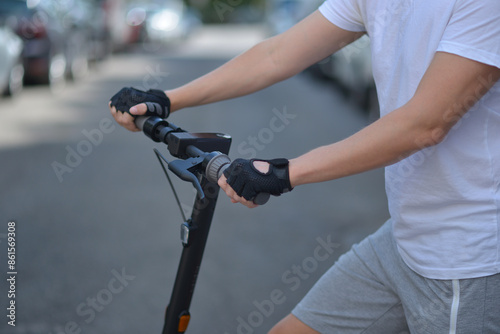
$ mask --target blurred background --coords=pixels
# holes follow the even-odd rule
[[[46,334],[79,333],[160,333],[182,246],[179,237],[181,211],[189,215],[194,196],[192,185],[173,179],[182,202],[179,209],[152,151],[156,147],[167,155],[165,146],[152,142],[142,134],[128,132],[114,123],[107,107],[110,97],[124,86],[165,89],[179,86],[217,67],[262,40],[282,32],[315,10],[322,2],[317,0],[0,0],[0,269],[3,278],[0,282],[1,309],[5,310],[12,297],[7,298],[7,235],[9,222],[16,222],[16,327],[8,325],[7,311],[1,315],[0,333]],[[220,197],[191,308],[192,318],[187,333],[265,333],[290,310],[341,254],[383,223],[388,216],[381,169],[323,184],[307,185],[254,210],[231,204],[224,196]],[[294,77],[253,95],[172,114],[170,121],[192,132],[224,132],[234,137],[230,157],[292,158],[316,147],[343,139],[378,118],[378,104],[371,71],[369,38],[364,37]]]

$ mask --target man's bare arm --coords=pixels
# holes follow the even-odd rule
[[[363,35],[363,33],[346,31],[329,22],[320,12],[316,11],[293,27],[281,34],[265,40],[211,72],[178,88],[166,91],[171,103],[171,111],[175,111],[183,108],[216,102],[249,94],[257,91],[297,74],[311,65],[325,58]],[[130,114],[118,112],[111,107],[112,114],[118,123],[130,130],[137,131]],[[144,104],[130,110],[133,115],[142,115],[147,111]]]
[[[261,42],[246,52],[213,71],[186,85],[166,92],[171,99],[174,110],[195,105],[199,105],[228,99],[249,94],[295,75],[311,65],[325,58],[338,50],[343,46],[359,38],[362,34],[344,30],[330,23],[320,12],[316,11],[302,21],[285,32]]]
[[[290,161],[290,173],[292,186],[334,179],[389,165],[409,156],[422,148],[440,143],[456,123],[491,87],[500,77],[500,69],[449,53],[438,52],[421,81],[413,98],[405,105],[382,118],[343,141],[321,147]]]

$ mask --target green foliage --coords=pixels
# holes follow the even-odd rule
[[[204,23],[232,23],[236,22],[247,23],[262,20],[265,8],[265,0],[184,0],[188,5],[199,10],[201,14]]]

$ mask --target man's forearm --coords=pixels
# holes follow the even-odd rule
[[[392,164],[410,155],[423,148],[437,144],[443,139],[446,130],[437,128],[429,128],[418,123],[402,109],[398,109],[375,122],[351,136],[339,142],[317,148],[297,158],[290,160],[290,179],[293,187],[303,184],[327,181],[360,173]]]
[[[249,94],[255,92],[292,76],[335,52],[345,45],[362,36],[364,32],[353,32],[344,30],[327,21],[320,12],[316,11],[296,25],[285,32],[259,43],[251,49],[211,72],[181,87],[166,92],[171,100],[173,111],[187,107],[200,105],[229,99]]]

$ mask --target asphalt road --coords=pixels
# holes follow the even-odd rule
[[[18,99],[0,101],[0,230],[1,310],[0,333],[49,334],[72,333],[125,334],[160,333],[181,250],[179,231],[182,218],[152,149],[156,147],[166,153],[165,146],[154,143],[140,133],[130,133],[114,124],[107,108],[108,99],[122,87],[163,88],[177,86],[218,66],[263,36],[259,30],[227,28],[205,30],[188,43],[166,48],[139,47],[134,53],[116,55],[101,64],[83,81],[58,88],[55,93],[44,87],[28,87]],[[287,314],[319,277],[353,244],[380,226],[387,217],[382,171],[378,170],[331,182],[303,186],[252,211],[220,196],[191,308],[192,318],[187,333],[264,333]],[[175,113],[169,121],[191,131],[228,133],[234,138],[230,157],[292,158],[318,146],[340,140],[367,125],[366,116],[331,86],[305,73],[251,96]],[[190,184],[175,180],[184,211],[189,212],[194,195]],[[7,265],[7,245],[9,228],[15,235],[15,275]],[[11,301],[15,301],[15,327],[8,325],[9,319]],[[16,296],[9,295],[13,288]]]

